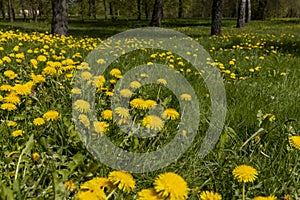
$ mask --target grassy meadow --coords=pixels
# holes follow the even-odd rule
[[[18,21],[13,24],[0,21],[0,158],[0,199],[162,199],[200,199],[204,200],[223,199],[227,200],[250,199],[273,199],[300,200],[300,120],[299,116],[300,86],[300,19],[275,19],[264,21],[252,21],[242,29],[235,29],[236,20],[230,19],[223,19],[223,36],[210,36],[210,19],[167,19],[163,21],[163,28],[169,28],[188,35],[205,48],[213,60],[206,61],[218,68],[222,76],[226,91],[227,111],[225,124],[217,145],[205,158],[200,159],[197,154],[208,127],[210,119],[210,95],[201,75],[192,65],[172,52],[167,52],[157,49],[143,49],[122,56],[111,64],[101,77],[92,77],[84,59],[95,47],[108,37],[129,29],[148,26],[149,21],[121,20],[113,22],[101,20],[82,23],[77,19],[71,19],[69,23],[69,37],[50,36],[50,22],[26,23]],[[133,174],[117,171],[101,163],[86,148],[75,128],[74,120],[78,122],[84,130],[93,129],[99,138],[105,134],[117,146],[132,152],[141,152],[154,151],[162,147],[174,138],[181,116],[179,101],[166,86],[169,82],[163,75],[158,83],[143,86],[139,85],[147,75],[142,75],[119,95],[127,98],[130,103],[129,110],[122,107],[111,109],[111,99],[114,94],[114,87],[126,72],[138,65],[157,63],[165,64],[186,78],[192,86],[198,99],[201,112],[198,131],[194,142],[181,158],[164,168],[156,171],[139,174]],[[94,122],[87,116],[92,106],[84,100],[76,102],[75,109],[78,113],[78,119],[72,118],[72,96],[77,95],[79,101],[83,91],[74,87],[76,74],[97,88],[95,107],[98,121]],[[160,131],[156,136],[149,138],[140,138],[123,132],[118,128],[118,124],[127,124],[128,114],[147,131]],[[169,111],[160,116],[148,115],[149,109],[157,105]],[[239,173],[236,167],[244,165],[251,167]],[[119,119],[112,117],[113,111]],[[189,101],[188,95],[182,99]]]

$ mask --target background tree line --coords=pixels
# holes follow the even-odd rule
[[[155,4],[155,0],[133,0],[129,1],[123,0],[67,0],[69,15],[81,17],[83,19],[81,20],[102,18],[115,20],[119,17],[125,18],[150,19]],[[31,18],[34,22],[39,18],[51,18],[51,0],[0,0],[0,14],[2,19],[8,20],[11,18],[22,17],[26,20]],[[163,0],[163,16],[167,18],[190,18],[194,17],[209,18],[212,16],[212,10],[213,0]],[[300,17],[300,0],[251,0],[252,14],[252,19],[263,19],[276,17],[280,18],[285,17]],[[237,17],[239,0],[223,0],[223,9],[222,16],[225,17],[233,18]],[[25,16],[23,10],[30,10],[29,15]],[[37,14],[37,10],[40,12]]]
[[[3,20],[8,20],[12,22],[18,17],[26,21],[30,20],[36,22],[41,19],[44,20],[52,20],[52,32],[59,34],[66,35],[68,28],[68,17],[80,17],[81,21],[101,19],[111,20],[126,19],[149,20],[151,26],[161,26],[162,17],[169,18],[193,18],[197,17],[206,18],[212,18],[212,34],[220,35],[222,25],[221,18],[237,18],[237,27],[241,28],[252,19],[257,20],[263,20],[269,18],[296,17],[300,17],[300,0],[133,0],[129,1],[125,0],[0,0],[0,14]]]

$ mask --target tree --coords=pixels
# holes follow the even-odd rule
[[[246,17],[245,22],[247,23],[251,21],[251,0],[246,0]]]
[[[264,20],[265,18],[265,12],[267,5],[267,1],[269,0],[259,0],[258,5],[258,16],[257,14],[256,19],[260,20]]]
[[[39,11],[38,12],[39,1],[37,0],[32,0],[31,3],[31,8],[33,17],[33,21],[36,22],[37,22],[38,13]]]
[[[0,8],[3,20],[5,20],[6,16],[5,15],[4,5],[3,0],[0,0]]]
[[[137,12],[138,10],[137,16],[137,20],[141,20],[141,0],[137,0]]]
[[[105,19],[106,21],[108,19],[107,12],[106,0],[103,0],[104,11]]]
[[[89,0],[89,17],[91,17],[95,19],[96,19],[96,0]]]
[[[223,0],[213,0],[212,11],[212,20],[211,31],[211,35],[221,35],[222,33],[222,14],[223,4]]]
[[[68,7],[67,0],[52,0],[52,17],[51,32],[52,34],[67,35],[68,29]]]
[[[245,22],[246,8],[246,0],[240,0],[239,5],[238,12],[237,27],[238,28],[243,28],[245,26]]]
[[[13,11],[11,0],[7,0],[8,12],[8,17],[11,23],[13,23],[14,22]]]
[[[179,0],[178,4],[179,2],[178,7],[178,18],[182,18],[183,16],[183,0]]]
[[[150,19],[149,18],[149,11],[148,4],[147,0],[144,2],[144,9],[146,20]]]
[[[152,18],[150,24],[150,26],[155,26],[160,27],[161,25],[161,23],[163,15],[163,0],[155,0],[154,8],[153,9]]]
[[[116,11],[115,10],[115,6],[113,1],[111,1],[110,3],[109,1],[110,11],[111,18],[113,21],[117,20]]]

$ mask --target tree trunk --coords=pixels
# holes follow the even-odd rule
[[[38,13],[37,12],[37,8],[33,7],[32,8],[33,20],[36,24],[37,23],[37,19]]]
[[[91,18],[96,19],[96,1],[94,0],[89,0],[89,17],[93,17]]]
[[[141,20],[141,0],[137,0],[137,8],[138,12],[137,15],[137,20]]]
[[[221,35],[222,33],[222,14],[223,4],[223,0],[213,0],[212,13],[212,20],[211,31],[211,35]]]
[[[245,22],[246,8],[246,0],[240,0],[239,5],[238,13],[237,26],[235,27],[239,28],[243,28],[245,26]]]
[[[13,23],[14,21],[13,15],[12,8],[11,0],[7,0],[8,10],[8,17],[10,22]]]
[[[264,20],[265,18],[265,11],[267,4],[267,0],[259,0],[258,5],[258,13],[256,17],[256,19],[260,20]]]
[[[106,0],[103,0],[104,12],[105,20],[107,20],[108,19],[107,12]]]
[[[0,8],[3,20],[7,19],[6,18],[4,7],[4,5],[3,0],[0,0]]]
[[[155,1],[152,17],[150,24],[150,26],[155,26],[160,27],[161,25],[161,23],[163,15],[163,0],[155,0]]]
[[[81,19],[82,23],[84,23],[84,19],[85,9],[85,5],[83,0],[80,0],[80,7]]]
[[[51,32],[52,34],[67,35],[68,29],[68,7],[67,0],[52,0],[52,14],[53,12],[52,21]]]
[[[23,16],[23,21],[26,22],[27,20],[27,16],[25,12],[25,9],[24,0],[21,0],[21,8]]]
[[[178,9],[178,18],[182,18],[183,16],[183,0],[179,0]]]
[[[148,4],[146,1],[144,4],[145,16],[147,21],[149,19],[149,15]]]
[[[251,21],[251,0],[246,0],[246,17],[245,22],[247,23]]]
[[[110,11],[111,19],[114,21],[117,19],[115,10],[114,3],[112,2],[109,3],[110,7]]]

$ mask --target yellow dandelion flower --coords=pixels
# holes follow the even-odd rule
[[[280,76],[286,76],[286,72],[282,72],[281,71]]]
[[[12,96],[8,96],[4,97],[4,102],[9,103],[15,104],[15,105],[20,103],[21,101],[20,97],[16,95],[10,95]]]
[[[165,79],[161,78],[157,80],[157,83],[165,86],[167,83],[167,81]]]
[[[112,190],[114,187],[113,183],[107,178],[100,177],[96,177],[91,180],[84,183],[79,187],[82,189],[99,189],[103,190],[105,189]]]
[[[75,191],[76,187],[75,183],[71,180],[67,180],[69,181],[64,182],[64,185],[66,189],[72,192],[73,191]]]
[[[31,59],[30,61],[31,65],[35,68],[37,68],[38,62],[36,59]]]
[[[273,115],[269,113],[263,115],[263,119],[264,119],[268,118],[270,122],[272,122],[276,120],[276,119],[275,115]]]
[[[120,90],[120,95],[126,98],[130,98],[133,94],[131,90],[127,89],[124,89]]]
[[[201,200],[222,200],[222,196],[218,193],[216,193],[209,191],[204,191],[200,193],[199,198]]]
[[[46,62],[47,61],[47,57],[43,55],[39,55],[37,58],[37,61],[42,62]]]
[[[257,170],[254,168],[250,166],[246,165],[240,165],[235,168],[232,173],[233,174],[235,179],[236,179],[240,182],[244,182],[244,183],[248,182],[252,182],[257,179],[258,174]]]
[[[140,98],[136,98],[130,101],[130,106],[134,108],[144,110],[146,109],[146,105],[144,100]]]
[[[230,76],[231,79],[236,79],[236,74],[235,73],[231,73]]]
[[[253,73],[255,71],[252,67],[251,69],[250,67],[249,72]]]
[[[17,109],[17,108],[14,104],[10,103],[5,103],[1,105],[1,109],[3,110],[12,111]]]
[[[101,116],[104,118],[102,119],[108,120],[112,120],[113,116],[113,114],[112,110],[106,110],[102,111]]]
[[[47,111],[47,112],[43,114],[43,118],[47,120],[48,121],[54,121],[58,119],[59,115],[60,114],[56,111],[54,110],[51,110]]]
[[[255,67],[256,72],[257,71],[260,71],[261,67],[259,66]]]
[[[285,194],[283,199],[286,200],[292,200],[291,196],[289,194]]]
[[[235,63],[232,59],[230,62],[229,60],[229,65],[234,65]]]
[[[15,71],[9,70],[8,70],[4,72],[4,76],[5,76],[12,80],[13,79],[15,79],[18,75],[13,72]]]
[[[180,62],[179,60],[178,65],[183,67],[184,66],[186,65],[181,61]]]
[[[81,190],[76,194],[75,199],[76,200],[107,200],[107,199],[106,195],[102,189],[83,189],[85,190]]]
[[[11,62],[11,58],[7,56],[4,56],[2,59],[3,63],[4,62],[10,63]]]
[[[82,62],[78,67],[77,65],[77,69],[82,70],[90,70],[89,64],[86,62]]]
[[[269,118],[269,121],[272,122],[276,120],[276,119],[275,115],[271,115]]]
[[[31,75],[31,78],[34,83],[38,83],[45,82],[45,78],[41,75],[35,75],[33,72]]]
[[[38,161],[40,158],[40,157],[39,153],[35,152],[33,153],[32,153],[31,157],[34,162]]]
[[[15,137],[21,136],[23,133],[23,131],[21,130],[17,130],[13,132],[12,131],[12,136]]]
[[[147,110],[148,109],[149,109],[155,106],[156,104],[157,106],[157,102],[153,100],[145,100],[145,103],[144,101]]]
[[[165,198],[159,196],[157,192],[153,189],[145,189],[141,190],[139,193],[138,191],[138,196],[137,200],[164,200]]]
[[[91,107],[89,102],[88,102],[84,100],[80,99],[81,100],[76,100],[74,103],[74,109],[80,112],[81,112],[85,113],[90,112]]]
[[[72,94],[81,94],[81,92],[82,94],[81,89],[77,88],[73,88],[71,91]]]
[[[267,197],[259,196],[252,199],[254,200],[276,200],[277,198],[273,195]]]
[[[137,81],[133,81],[130,83],[130,87],[134,89],[137,89],[141,87],[141,83]]]
[[[162,114],[162,118],[170,120],[175,120],[179,118],[180,116],[178,112],[174,109],[173,108],[169,108],[165,110]]]
[[[299,149],[300,151],[300,136],[291,136],[289,139],[290,144],[297,149]]]
[[[118,107],[114,109],[116,110],[115,111],[118,116],[122,118],[129,118],[130,117],[129,110],[123,107]]]
[[[86,127],[89,128],[90,124],[89,118],[85,115],[84,114],[80,114],[78,117],[79,121]]]
[[[36,118],[33,120],[33,124],[37,126],[43,125],[45,123],[44,119],[39,117],[40,118]]]
[[[117,78],[121,78],[122,76],[122,74],[120,70],[116,68],[114,68],[110,71],[110,75],[111,75]]]
[[[113,92],[109,91],[106,91],[105,94],[110,97],[112,97],[113,96]]]
[[[20,85],[22,84],[16,84],[13,88],[13,89],[17,94],[24,95],[29,95],[31,92],[31,86],[28,84]]]
[[[111,182],[121,190],[125,192],[132,192],[135,188],[135,181],[131,174],[127,172],[123,171],[114,171],[109,173],[108,178]]]
[[[4,101],[2,100],[4,99],[2,95],[0,95],[0,101]]]
[[[8,91],[9,92],[13,90],[13,87],[12,86],[7,84],[3,84],[2,86],[1,84],[0,90],[3,91]]]
[[[260,60],[264,60],[264,56],[260,56],[259,58]]]
[[[12,127],[18,126],[17,125],[17,123],[13,121],[8,121],[7,124],[7,126]]]
[[[53,75],[57,73],[57,70],[53,67],[48,66],[44,68],[42,74],[45,75]]]
[[[156,58],[157,54],[152,54],[151,53],[150,58]]]
[[[142,121],[142,125],[148,128],[149,129],[161,131],[164,125],[164,124],[163,120],[159,117],[154,115],[149,115],[145,117]]]
[[[81,78],[84,80],[90,80],[92,78],[92,74],[90,72],[86,71],[85,71],[81,73]]]
[[[168,198],[170,200],[182,200],[187,199],[189,189],[186,182],[182,177],[175,173],[171,172],[166,172],[168,173],[161,174],[155,179],[154,184],[154,188],[157,193],[162,197],[164,198]]]
[[[105,77],[101,75],[99,76],[95,76],[94,79],[94,86],[95,86],[99,89],[101,89],[104,85],[106,81]]]
[[[107,132],[109,128],[109,124],[106,122],[97,122],[99,121],[93,123],[95,131],[101,135]]]
[[[113,79],[112,79],[108,81],[112,84],[116,84],[117,80]]]
[[[97,63],[100,64],[105,64],[107,62],[103,59],[101,58],[97,60]]]

